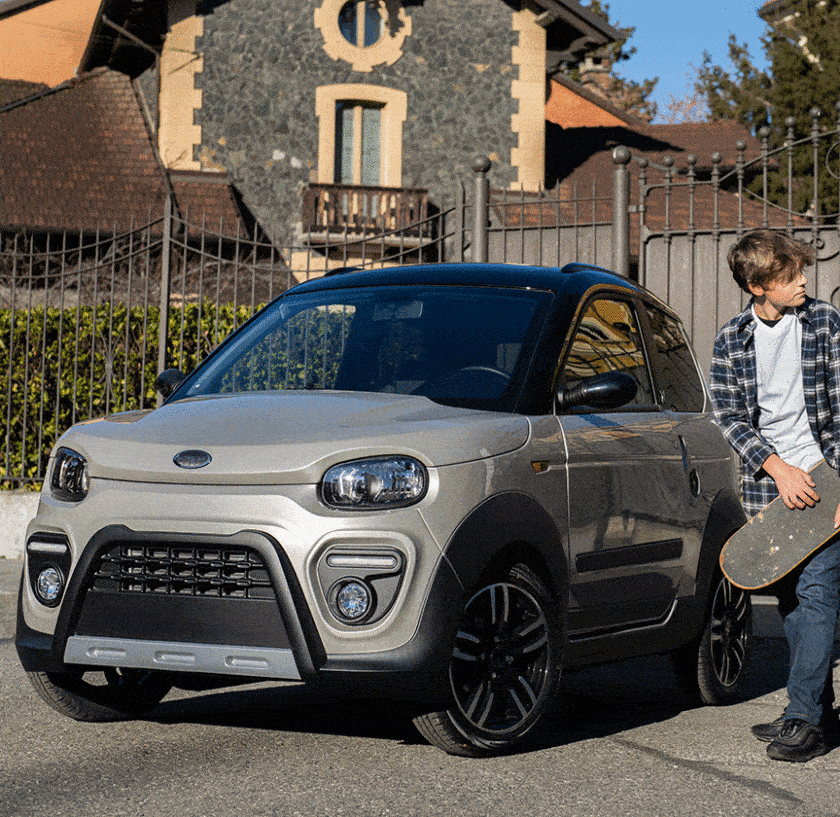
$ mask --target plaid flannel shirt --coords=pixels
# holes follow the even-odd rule
[[[749,306],[720,329],[715,340],[710,375],[710,386],[714,404],[715,420],[742,461],[742,501],[747,514],[752,517],[778,495],[775,482],[760,466],[776,450],[758,432],[759,408],[757,402],[756,362],[754,341],[755,319]],[[811,430],[829,464],[837,470],[840,456],[840,312],[828,303],[808,298],[802,306],[796,308],[796,314],[802,324],[802,371],[804,396]]]

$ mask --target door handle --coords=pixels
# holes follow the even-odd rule
[[[681,451],[682,461],[684,470],[688,476],[689,488],[691,495],[695,497],[699,496],[701,488],[699,476],[696,469],[691,466],[690,458],[687,446],[685,440],[682,435],[678,435]]]

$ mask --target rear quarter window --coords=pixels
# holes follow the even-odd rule
[[[661,402],[666,409],[681,412],[701,412],[705,404],[705,390],[702,379],[695,363],[690,346],[680,323],[664,311],[646,303],[646,308],[657,354],[651,355],[651,363]]]

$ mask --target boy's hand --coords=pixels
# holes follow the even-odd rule
[[[815,490],[815,484],[807,472],[794,466],[789,465],[773,453],[763,464],[763,468],[774,480],[784,503],[790,509],[801,509],[815,505],[819,498]],[[840,507],[835,517],[836,526],[840,525]]]

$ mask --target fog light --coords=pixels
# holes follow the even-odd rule
[[[38,573],[35,584],[35,588],[40,601],[46,605],[53,606],[59,601],[63,591],[64,580],[60,571],[55,566],[46,566]]]
[[[335,596],[335,607],[340,616],[350,621],[359,621],[366,617],[371,608],[372,594],[366,584],[358,580],[353,579],[340,583]]]

